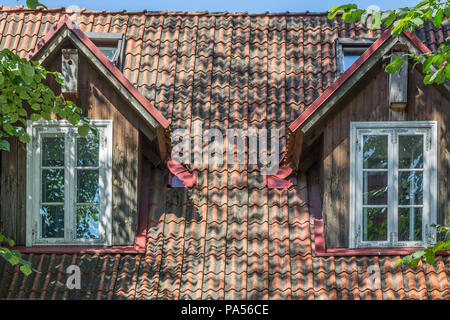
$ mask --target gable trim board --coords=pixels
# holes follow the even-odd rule
[[[396,37],[393,38],[389,29],[384,32],[380,38],[376,41],[327,89],[289,126],[289,134],[300,135],[306,136],[307,134],[311,133],[313,128],[332,110],[351,88],[355,86],[367,72],[391,50],[395,44],[399,43],[406,44],[410,52],[416,54],[429,53],[430,51],[416,36],[408,32],[404,32]],[[301,149],[302,146],[294,143],[288,146],[293,149],[287,151],[287,155],[295,153],[301,153],[301,151],[295,151],[296,147]],[[311,139],[297,139],[310,145],[318,136],[316,133]],[[298,167],[298,157],[292,158],[293,166]],[[446,81],[443,85],[450,92],[450,82]]]
[[[143,133],[152,141],[157,137],[162,159],[167,156],[165,145],[170,143],[165,133],[169,128],[169,123],[162,115],[131,83],[123,74],[97,47],[87,36],[84,32],[77,28],[66,14],[58,23],[36,46],[27,57],[28,60],[35,60],[42,64],[57,51],[65,39],[70,39],[73,43],[80,51],[110,83],[117,91],[146,122],[152,130],[143,130]]]

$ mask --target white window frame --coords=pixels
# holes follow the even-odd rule
[[[90,125],[98,129],[99,137],[99,186],[100,190],[99,215],[99,239],[77,239],[75,235],[76,217],[75,213],[76,201],[76,175],[75,162],[77,127],[72,126],[67,120],[52,120],[48,121],[38,121],[34,122],[28,121],[27,126],[27,132],[32,139],[27,145],[27,184],[26,191],[27,195],[26,208],[27,215],[26,236],[26,246],[41,245],[101,245],[112,246],[112,136],[113,124],[112,120],[91,120]],[[64,238],[41,238],[40,208],[41,200],[41,155],[40,136],[55,136],[64,135],[65,139],[64,198]]]
[[[380,247],[416,247],[435,242],[436,236],[436,229],[430,226],[436,223],[437,215],[437,121],[388,121],[384,122],[352,122],[350,126],[350,226],[349,248]],[[388,230],[387,241],[362,241],[362,185],[362,168],[363,162],[362,157],[363,143],[361,138],[363,134],[381,134],[388,135]],[[398,134],[424,134],[423,197],[422,241],[398,241],[398,198],[398,153],[395,149],[398,145]]]

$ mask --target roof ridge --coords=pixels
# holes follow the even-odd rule
[[[136,11],[120,10],[113,11],[101,10],[88,10],[85,8],[80,8],[80,12],[87,14],[110,14],[143,15],[155,15],[176,16],[180,15],[197,16],[275,16],[326,16],[329,12],[309,12],[311,11],[293,12],[288,11],[282,12],[261,12],[249,13],[248,11],[240,12],[231,12],[225,11],[221,12],[197,11],[169,11],[165,10],[159,11],[150,11],[145,9]],[[32,9],[26,8],[22,5],[16,6],[6,6],[0,5],[0,13],[3,12],[57,12],[70,13],[73,11],[67,11],[68,8],[64,7],[54,8],[42,8]]]

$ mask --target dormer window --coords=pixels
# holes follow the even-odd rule
[[[376,40],[371,38],[361,38],[357,39],[351,38],[338,38],[336,45],[337,67],[339,75],[349,68],[372,44]]]
[[[123,65],[124,47],[125,39],[123,34],[109,33],[104,33],[88,32],[87,35],[107,58],[113,63],[121,70]]]

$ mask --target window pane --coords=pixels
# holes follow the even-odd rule
[[[388,142],[388,135],[364,135],[363,138],[363,161],[365,169],[383,169],[388,168],[388,154],[387,150]]]
[[[399,168],[402,169],[423,168],[423,135],[399,135]]]
[[[77,214],[77,221],[76,238],[82,238],[95,239],[99,238],[99,210],[98,206],[78,206],[76,214]]]
[[[117,47],[99,47],[100,50],[111,62],[117,50]]]
[[[42,238],[64,238],[64,206],[60,205],[53,206],[42,206],[40,210],[42,226]]]
[[[64,142],[64,137],[43,137],[42,140],[42,166],[47,167],[64,167],[64,151],[65,147]]]
[[[398,199],[400,205],[421,205],[423,202],[423,172],[413,171],[400,171],[398,176],[399,182]]]
[[[398,237],[399,241],[422,241],[422,208],[399,208],[398,225],[399,228],[398,233]]]
[[[99,142],[98,137],[91,134],[86,137],[77,137],[77,166],[83,166],[95,167],[99,165]]]
[[[358,55],[344,55],[344,70],[347,70],[360,56]]]
[[[46,169],[42,171],[42,202],[64,202],[64,169]]]
[[[99,203],[99,170],[77,170],[77,202],[82,203]]]
[[[387,222],[387,208],[363,208],[363,241],[387,241],[388,227]]]
[[[388,177],[387,172],[371,172],[365,171],[364,173],[363,186],[364,190],[363,197],[363,204],[368,205],[366,204],[371,204],[380,205],[387,204],[387,189]]]

